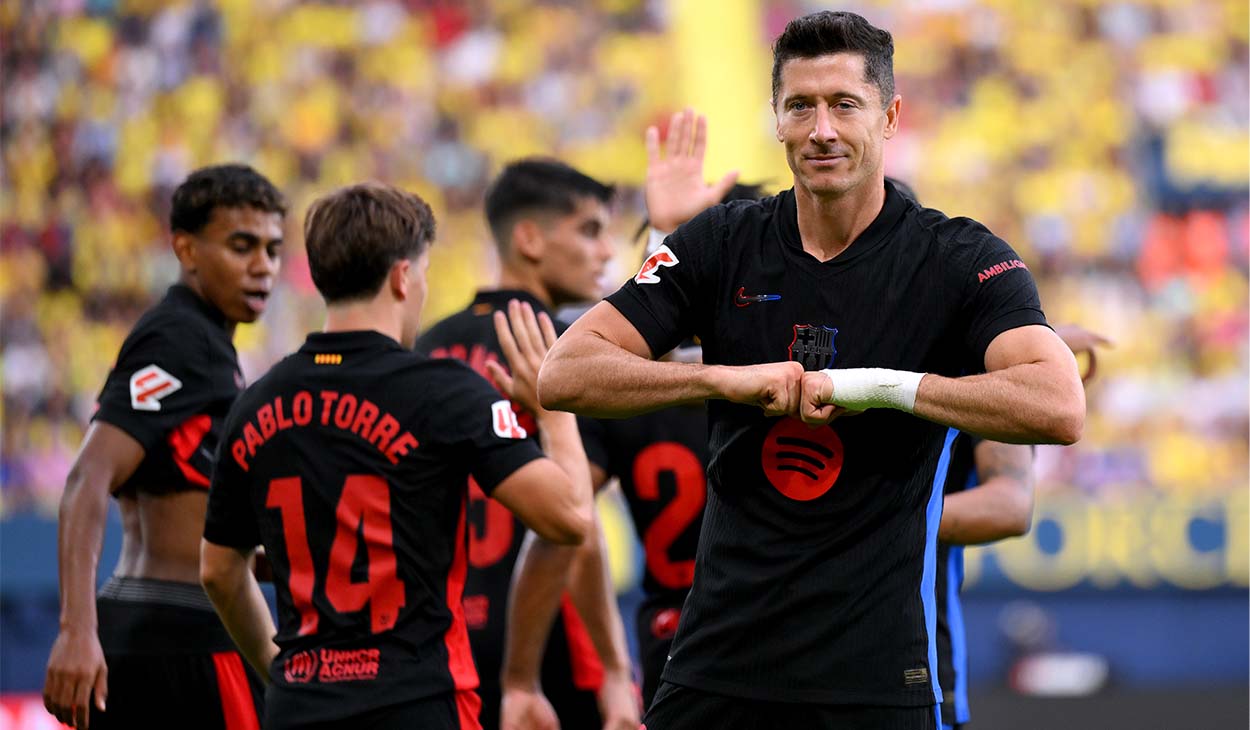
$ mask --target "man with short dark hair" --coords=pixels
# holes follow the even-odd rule
[[[465,520],[468,478],[547,540],[572,544],[582,541],[591,522],[592,490],[574,417],[537,406],[536,370],[556,334],[550,320],[513,301],[508,315],[492,318],[513,375],[494,373],[511,398],[528,406],[542,429],[546,459],[503,399],[487,382],[460,363],[412,353],[428,286],[426,272],[435,224],[428,205],[411,193],[377,183],[342,188],[313,203],[306,217],[305,236],[311,275],[327,306],[325,331],[308,335],[306,343],[241,395],[226,421],[203,534],[201,579],[224,624],[252,665],[270,678],[264,727],[477,730],[477,684],[460,601],[467,566]],[[276,634],[266,605],[248,565],[257,545],[263,543],[273,568],[278,595],[280,629]]]
[[[561,727],[637,730],[638,708],[624,629],[607,569],[606,550],[599,526],[576,552],[538,539],[525,543],[525,532],[514,518],[470,484],[474,499],[470,511],[470,564],[465,591],[466,616],[475,660],[481,677],[482,723],[486,730],[498,730],[502,705],[507,704],[510,722],[560,722]],[[507,164],[486,192],[485,215],[500,255],[500,288],[479,291],[467,308],[435,325],[417,341],[417,349],[433,356],[459,359],[486,375],[488,365],[499,363],[501,351],[491,320],[512,298],[526,303],[536,311],[549,312],[564,305],[593,300],[602,294],[604,270],[614,251],[607,232],[613,189],[561,162],[545,158],[527,158]],[[529,410],[516,403],[521,424],[534,435]],[[524,552],[528,569],[517,567]]]
[[[170,221],[172,244],[182,275],[160,303],[146,312],[127,337],[99,398],[99,406],[67,481],[58,519],[62,627],[50,653],[44,692],[45,707],[61,721],[79,728],[150,727],[177,719],[181,727],[256,727],[259,682],[248,673],[199,585],[199,541],[222,420],[244,383],[231,340],[237,323],[255,321],[264,310],[278,272],[286,202],[274,185],[245,165],[220,165],[196,170],[174,191]],[[96,595],[96,574],[110,495],[117,499],[124,529],[121,555],[112,577]]]
[[[930,729],[938,725],[934,593],[936,540],[951,442],[959,429],[998,441],[1073,443],[1084,428],[1084,398],[1073,355],[1046,324],[1031,275],[1009,246],[975,221],[949,218],[908,201],[884,180],[883,146],[898,130],[902,101],[892,87],[892,37],[853,13],[821,12],[792,21],[774,44],[773,101],[777,133],[794,176],[794,188],[771,198],[715,206],[678,228],[623,287],[574,323],[548,355],[539,378],[544,406],[615,418],[697,400],[709,400],[708,498],[693,584],[654,703],[643,720],[648,729],[780,727]],[[703,341],[704,364],[652,362],[692,333]]]

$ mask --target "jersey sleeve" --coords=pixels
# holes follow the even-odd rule
[[[489,494],[501,483],[524,465],[544,455],[530,435],[519,423],[510,401],[502,397],[485,379],[457,361],[446,361],[447,366],[440,374],[438,385],[431,385],[432,391],[440,395],[432,406],[433,431],[457,459],[461,459],[484,492]]]
[[[238,436],[240,407],[237,401],[227,420],[218,452],[209,492],[204,538],[211,543],[242,549],[252,548],[262,543],[257,516],[252,504],[249,478],[243,469],[229,453],[229,445]]]
[[[644,261],[637,274],[606,299],[637,329],[649,346],[653,357],[658,357],[670,351],[684,339],[707,331],[723,245],[722,236],[723,206],[713,206],[679,228]]]
[[[148,451],[191,417],[199,414],[216,397],[209,367],[213,359],[207,356],[198,332],[184,338],[167,328],[142,331],[125,345],[101,392],[93,419],[111,424],[125,431]]]
[[[963,272],[963,308],[965,325],[964,344],[971,357],[971,364],[983,368],[985,353],[990,343],[1000,334],[1011,329],[1034,324],[1048,325],[1042,309],[1036,284],[1026,265],[1007,243],[986,231],[980,244],[968,247],[976,253],[970,256],[966,267],[959,267]]]

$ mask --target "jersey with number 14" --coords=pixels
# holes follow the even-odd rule
[[[467,564],[465,514],[470,474],[486,494],[541,453],[516,422],[510,406],[486,381],[459,362],[426,359],[377,332],[313,333],[303,346],[242,395],[228,416],[212,485],[205,537],[211,542],[245,549],[263,543],[273,566],[279,606],[278,656],[272,666],[268,713],[290,726],[338,720],[378,708],[478,686],[460,603]]]

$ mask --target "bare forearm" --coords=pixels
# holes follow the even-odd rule
[[[552,544],[529,532],[519,557],[509,597],[506,638],[502,676],[503,686],[536,689],[540,683],[540,671],[543,653],[562,595],[567,585],[570,570],[577,548]]]
[[[539,375],[539,395],[544,407],[575,412],[584,415],[610,418],[631,416],[674,405],[690,403],[723,396],[716,384],[715,367],[689,363],[657,362],[639,356],[592,334],[582,334],[560,339],[546,357]]]
[[[1043,363],[1027,363],[981,375],[951,378],[928,374],[920,381],[913,412],[918,416],[996,441],[1007,443],[1075,443],[1080,437],[1084,421],[1085,401],[1078,377],[1057,377],[1050,365]]]
[[[578,549],[569,589],[570,596],[585,626],[606,671],[631,672],[629,653],[609,568],[607,545],[597,515],[594,528],[586,543]]]
[[[70,477],[60,503],[58,526],[58,545],[61,622],[62,627],[72,627],[94,632],[97,627],[95,592],[98,566],[108,509],[108,485],[91,483],[89,476],[79,477],[75,471]]]
[[[270,666],[279,651],[273,640],[276,632],[267,604],[247,562],[243,561],[239,570],[231,572],[226,578],[203,582],[205,589],[224,625],[240,651],[265,682],[269,681]]]
[[[1031,493],[1019,489],[1005,479],[993,479],[985,482],[975,488],[949,495],[945,498],[938,536],[939,540],[948,544],[963,545],[981,544],[1026,534],[1030,526],[1032,505]]]

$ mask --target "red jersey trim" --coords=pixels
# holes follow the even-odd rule
[[[190,459],[201,445],[205,436],[211,429],[211,418],[204,413],[190,418],[169,434],[168,441],[172,451],[175,463],[190,484],[208,489],[210,485],[209,479],[190,464]]]
[[[466,527],[467,494],[462,500],[455,535],[455,550],[447,581],[446,600],[453,619],[445,635],[444,639],[448,654],[448,668],[456,690],[472,690],[478,687],[479,681],[471,651],[462,602],[468,562]]]

